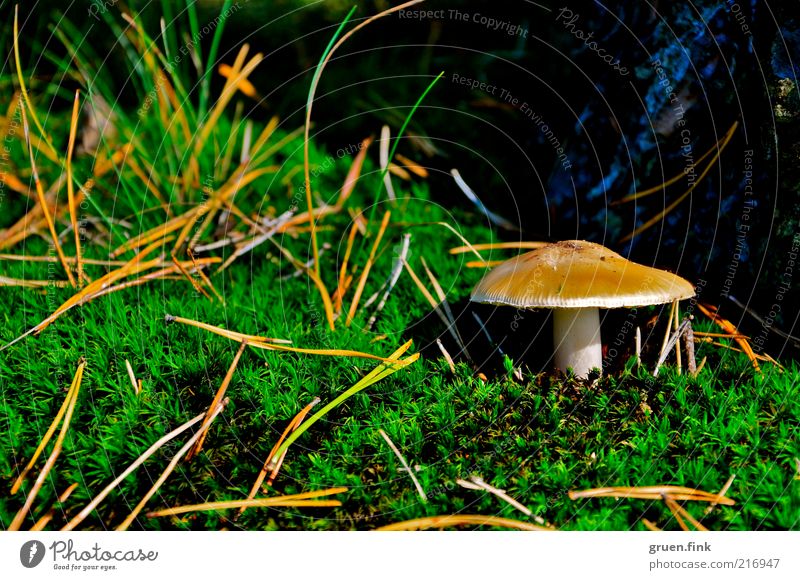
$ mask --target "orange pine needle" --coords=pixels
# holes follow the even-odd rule
[[[262,485],[266,477],[267,473],[272,472],[268,481],[267,485],[271,485],[274,480],[277,476],[277,473],[288,451],[284,451],[283,455],[279,460],[276,466],[271,466],[272,460],[278,449],[289,433],[293,432],[300,424],[314,406],[320,402],[319,396],[317,397],[297,413],[287,426],[273,447],[268,456],[248,495],[247,499],[250,500],[254,499]],[[241,506],[239,513],[241,514],[246,510],[247,506]]]
[[[350,196],[360,176],[367,151],[374,139],[371,136],[366,138],[361,142],[360,149],[353,161],[346,177],[336,205],[341,208]]]
[[[449,251],[450,254],[460,254],[480,250],[513,249],[537,249],[549,245],[549,242],[533,241],[522,241],[518,242],[481,243],[477,244],[467,245],[451,248]]]
[[[368,277],[371,268],[380,242],[386,230],[390,218],[391,212],[387,211],[384,215],[379,229],[372,247],[368,258],[361,275],[352,301],[346,319],[346,326],[350,326],[356,311]]]
[[[21,108],[23,123],[23,128],[28,144],[29,154],[31,162],[31,169],[38,198],[40,204],[58,256],[70,282],[71,286],[75,287],[76,283],[71,271],[66,262],[65,257],[55,230],[55,226],[46,201],[44,192],[39,178],[32,146],[28,138],[29,134],[29,129],[25,112],[25,107]]]
[[[72,114],[68,144],[66,163],[66,175],[69,213],[74,235],[75,245],[75,250],[76,272],[79,284],[85,281],[81,259],[81,251],[80,230],[77,219],[77,207],[75,199],[72,171],[72,158],[76,136],[79,116],[79,91],[76,90]]]
[[[698,303],[698,308],[718,326],[731,336],[736,336],[741,334],[736,327],[729,321],[723,318],[717,313],[717,309],[711,305]],[[756,371],[761,372],[757,356],[750,345],[747,339],[743,338],[734,338],[735,341],[747,355]]]
[[[584,498],[601,497],[611,497],[661,500],[666,493],[674,500],[685,500],[714,502],[725,505],[735,505],[734,500],[726,497],[720,498],[718,494],[714,494],[691,488],[675,486],[647,486],[643,487],[615,487],[597,488],[579,491],[570,491],[568,495],[573,500]]]
[[[325,500],[313,501],[314,498],[327,496],[345,492],[349,488],[343,487],[337,487],[324,490],[276,497],[242,500],[233,500],[175,507],[147,513],[147,517],[159,517],[170,516],[199,511],[214,511],[219,510],[252,507],[338,507],[342,505],[339,500]]]

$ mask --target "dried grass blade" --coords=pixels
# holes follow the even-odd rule
[[[742,336],[736,326],[729,321],[721,317],[718,313],[716,308],[710,305],[698,303],[698,308],[718,326],[731,336]],[[741,348],[747,355],[756,371],[761,372],[758,362],[758,358],[746,338],[733,338]]]
[[[205,440],[210,422],[214,412],[221,403],[225,395],[241,357],[247,345],[246,340],[241,342],[240,347],[236,353],[230,366],[220,386],[217,391],[213,400],[206,414],[206,418],[201,426],[202,434],[198,439],[195,445],[189,450],[186,456],[186,461],[189,461],[202,450],[202,446]]]
[[[166,315],[165,322],[169,323],[174,322],[199,328],[230,339],[238,342],[247,341],[252,347],[254,343],[267,342],[274,342],[288,344],[292,342],[286,339],[272,338],[254,335],[245,334],[225,329],[205,323],[177,316],[170,315]]]
[[[354,220],[349,232],[344,256],[339,276],[339,282],[336,295],[335,311],[337,314],[341,312],[343,298],[346,292],[345,286],[345,282],[347,275],[347,267],[354,243],[355,235],[358,230],[356,222]]]
[[[378,315],[384,307],[402,272],[403,266],[403,262],[407,259],[411,234],[405,233],[402,238],[400,251],[396,257],[393,263],[389,278],[385,284],[386,289],[375,309],[366,326],[366,330],[370,330],[374,324]],[[365,303],[364,308],[368,308],[377,297],[380,291],[378,291]]]
[[[390,165],[389,160],[389,147],[391,138],[390,131],[390,127],[387,125],[383,125],[381,132],[379,154],[380,167],[383,177],[383,182],[387,192],[388,200],[395,200],[396,196],[393,187],[390,174],[388,170]]]
[[[508,249],[536,249],[544,247],[551,244],[549,242],[531,241],[521,241],[517,242],[481,243],[450,248],[449,254],[462,254],[470,251]]]
[[[139,388],[137,380],[135,374],[131,365],[128,359],[125,359],[125,363],[129,379],[132,385],[134,393],[137,395],[139,394]]]
[[[423,178],[423,179],[428,177],[428,172],[425,168],[414,161],[405,156],[401,154],[397,153],[395,156],[398,161],[407,169],[419,177]]]
[[[419,353],[412,354],[404,359],[399,358],[411,347],[412,341],[408,341],[388,357],[388,361],[380,364],[355,384],[338,396],[296,429],[281,445],[277,451],[270,466],[271,471],[275,468],[277,462],[275,457],[280,457],[292,443],[316,422],[351,396],[376,383],[386,377],[416,361],[419,357]]]
[[[45,219],[52,238],[53,244],[62,265],[72,286],[76,287],[76,282],[68,265],[57,235],[55,230],[55,226],[47,204],[36,166],[35,159],[31,142],[29,138],[29,129],[25,112],[25,108],[22,108],[23,129],[25,134],[28,147],[31,164],[31,170],[39,202]]]
[[[78,282],[80,285],[84,280],[83,266],[81,259],[81,251],[80,230],[77,219],[77,206],[74,193],[74,188],[72,170],[72,158],[76,136],[79,116],[79,91],[76,89],[70,128],[66,164],[66,172],[68,203],[70,218],[74,234],[76,271]]]
[[[519,228],[514,224],[488,209],[464,180],[457,169],[452,169],[451,173],[457,185],[465,195],[491,223],[503,229],[511,231],[519,231]]]
[[[320,402],[320,398],[316,397],[298,413],[294,417],[287,426],[271,450],[248,495],[247,499],[250,500],[254,499],[270,470],[269,467],[278,449],[287,436],[297,428],[313,407]],[[284,455],[278,460],[278,464],[272,471],[268,485],[271,485],[286,454],[284,450]],[[246,505],[240,508],[239,514],[243,513],[246,509]]]
[[[673,486],[647,486],[643,487],[614,487],[596,488],[579,491],[570,491],[568,495],[572,500],[597,497],[611,497],[662,500],[665,493],[675,500],[684,500],[714,502],[724,505],[735,505],[734,501],[729,498],[719,498],[719,495],[687,487]]]
[[[346,327],[350,325],[357,309],[360,298],[363,291],[379,245],[388,225],[391,213],[389,210],[384,215],[379,229],[375,239],[368,258],[358,282],[350,308],[347,314],[346,323]]]
[[[401,463],[404,469],[410,477],[417,491],[421,498],[423,503],[426,503],[428,498],[424,490],[407,462],[394,443],[385,432],[383,429],[379,429],[380,434],[394,453]]]
[[[30,531],[41,531],[53,518],[55,514],[55,506],[48,510],[48,512],[44,515],[31,527]],[[68,499],[78,486],[78,483],[73,483],[57,497],[56,503],[63,504]]]
[[[648,229],[660,221],[682,203],[704,179],[713,167],[721,155],[721,154],[733,136],[738,125],[735,121],[731,128],[717,148],[716,153],[708,164],[689,188],[667,207],[652,218],[621,239],[619,243],[625,243]]]
[[[668,495],[664,495],[664,501],[676,517],[681,525],[681,527],[684,527],[683,518],[689,521],[694,526],[697,531],[703,531],[705,532],[710,531],[695,518],[684,508]],[[689,531],[687,527],[684,531]]]
[[[367,151],[373,140],[371,136],[364,139],[361,143],[361,148],[353,161],[347,175],[343,186],[336,204],[339,207],[343,207],[346,202],[352,193],[360,177],[364,161],[366,157]]]
[[[69,428],[80,390],[85,364],[82,359],[78,366],[66,398],[68,402],[61,429],[54,445],[53,449],[30,491],[24,504],[17,513],[8,528],[9,532],[19,530],[32,505],[61,451],[64,439]]]
[[[206,413],[202,413],[165,435],[152,445],[138,458],[96,496],[75,516],[63,527],[61,531],[67,531],[72,530],[90,515],[109,493],[159,449],[164,445],[203,419]]]
[[[176,454],[151,488],[140,501],[134,509],[116,529],[118,531],[122,531],[127,530],[149,500],[157,491],[175,468],[181,459],[186,453],[206,431],[228,403],[228,399],[225,399],[217,406],[205,427],[201,427]]]
[[[348,487],[337,487],[329,489],[298,494],[256,499],[222,501],[176,507],[147,513],[147,517],[158,517],[171,516],[200,511],[212,511],[216,510],[255,507],[338,507],[342,505],[339,500],[320,500],[314,501],[313,498],[329,496],[347,491]]]

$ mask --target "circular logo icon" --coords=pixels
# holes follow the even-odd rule
[[[37,540],[32,540],[24,543],[20,550],[20,560],[23,566],[27,568],[33,568],[39,565],[45,556],[45,547],[43,543]]]

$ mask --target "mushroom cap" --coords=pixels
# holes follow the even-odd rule
[[[696,291],[690,282],[672,273],[632,262],[599,244],[577,240],[571,240],[551,244],[520,255],[501,264],[488,273],[474,289],[471,296],[472,301],[526,308],[582,308],[586,307],[607,308],[632,307],[660,304],[693,297]]]

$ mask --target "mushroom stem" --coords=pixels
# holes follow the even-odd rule
[[[553,314],[553,324],[556,367],[564,371],[571,367],[578,378],[587,378],[590,371],[594,368],[598,368],[602,373],[602,351],[599,312],[597,307],[584,308],[554,309]]]

